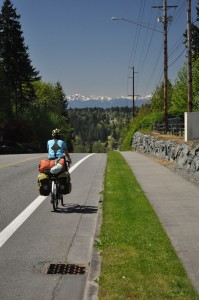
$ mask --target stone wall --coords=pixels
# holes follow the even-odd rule
[[[192,147],[188,144],[177,143],[175,140],[164,140],[157,137],[137,132],[133,135],[132,142],[132,149],[139,151],[159,157],[161,159],[169,160],[177,164],[179,168],[186,169],[199,174],[199,143]]]

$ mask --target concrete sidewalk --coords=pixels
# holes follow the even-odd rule
[[[171,241],[175,249],[177,254],[181,260],[188,275],[197,291],[199,292],[199,187],[174,173],[170,170],[146,156],[142,154],[134,152],[121,152],[121,153],[128,163],[142,188],[154,209],[159,219]]]

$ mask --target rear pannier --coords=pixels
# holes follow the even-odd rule
[[[40,195],[47,196],[50,194],[51,188],[51,183],[50,179],[48,175],[44,173],[40,173],[38,176],[38,186]]]
[[[72,188],[71,180],[70,175],[70,173],[68,172],[63,172],[58,175],[58,182],[57,186],[58,188],[58,192],[61,194],[69,194],[71,192]]]

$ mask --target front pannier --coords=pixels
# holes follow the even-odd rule
[[[57,186],[58,188],[58,192],[61,194],[69,194],[71,192],[72,186],[71,182],[70,173],[68,172],[63,172],[58,175],[58,182]]]
[[[50,194],[51,190],[51,184],[50,179],[48,175],[44,173],[40,173],[38,176],[38,186],[40,195],[47,196]]]

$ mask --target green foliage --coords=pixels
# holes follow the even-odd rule
[[[151,99],[151,107],[146,106],[140,109],[138,115],[132,120],[131,124],[127,126],[123,129],[121,146],[120,147],[121,150],[131,150],[131,142],[133,134],[137,131],[152,131],[154,123],[163,123],[163,90],[164,86],[162,84],[157,87]],[[178,76],[173,87],[169,82],[168,95],[168,112],[170,117],[179,116],[184,114],[188,109],[187,72],[187,63],[185,63],[178,73]],[[192,74],[192,93],[193,111],[199,111],[199,84],[198,86],[199,78],[199,58],[193,61]]]
[[[28,52],[28,47],[24,43],[23,33],[21,29],[21,26],[19,21],[20,17],[16,12],[16,10],[10,0],[5,0],[2,7],[0,15],[0,61],[2,68],[1,67],[0,77],[1,83],[3,90],[6,94],[5,99],[1,100],[8,103],[7,107],[12,107],[12,110],[16,113],[16,118],[20,117],[22,110],[34,102],[35,95],[34,95],[32,86],[32,82],[38,79],[38,72],[32,67]]]
[[[177,112],[175,113],[185,112],[188,110],[187,81],[187,64],[184,64],[184,65],[178,73],[178,76],[173,87],[172,103],[170,109],[171,112]],[[193,111],[198,111],[199,109],[199,84],[198,86],[199,78],[199,58],[193,62],[192,71],[192,93]]]
[[[63,134],[63,139],[71,143],[71,127],[68,118],[66,108],[67,100],[63,91],[60,83],[54,84],[49,83],[45,83],[40,81],[34,83],[34,89],[36,97],[35,103],[31,110],[27,109],[26,112],[26,116],[31,124],[33,135],[33,140],[37,143],[37,147],[41,150],[46,151],[46,141],[51,137],[51,133],[53,128],[60,128]]]
[[[193,74],[192,79],[193,95],[193,110],[195,111],[199,111],[199,83],[198,85],[199,81],[199,56],[198,59],[193,62],[193,66],[192,68]]]
[[[105,153],[106,151],[106,144],[105,143],[97,142],[98,143],[94,143],[93,146],[92,151],[95,153]]]
[[[172,100],[171,109],[172,111],[181,112],[186,111],[187,109],[187,67],[185,63],[184,66],[182,68],[178,73],[178,77],[175,82],[173,89],[173,96]]]
[[[151,110],[150,105],[144,105],[139,111],[138,116],[133,119],[131,123],[128,127],[127,133],[125,129],[125,134],[122,136],[124,137],[122,143],[119,149],[123,151],[127,150],[131,150],[131,143],[133,134],[137,131],[144,131],[144,132],[148,131],[152,131],[154,123],[158,123],[162,122],[163,118],[163,112],[159,112],[153,111]]]
[[[151,107],[153,111],[163,111],[164,107],[164,84],[163,82],[158,86],[157,86],[155,91],[152,96],[151,101]],[[172,86],[170,82],[171,81],[168,81],[167,85],[167,105],[169,108],[172,100]]]
[[[20,120],[13,121],[6,118],[7,121],[5,131],[5,143],[10,144],[14,145],[18,143],[24,144],[28,143],[30,148],[34,149],[37,151],[46,152],[46,142],[51,136],[52,129],[56,128],[60,128],[63,133],[63,139],[66,140],[69,145],[69,150],[72,151],[71,134],[71,126],[69,122],[66,108],[64,108],[67,103],[67,101],[63,92],[60,84],[50,84],[41,81],[34,83],[34,91],[36,96],[34,105],[24,108],[20,116]],[[1,118],[2,114],[1,112],[0,117]],[[1,123],[3,119],[0,119]]]
[[[35,104],[36,105],[38,109],[45,109],[45,110],[54,112],[56,114],[64,115],[66,114],[67,100],[64,92],[61,85],[58,81],[56,84],[49,83],[45,83],[41,81],[38,81],[34,83],[34,89],[36,97]]]
[[[0,15],[0,104],[1,108],[0,117],[0,121],[4,129],[3,135],[4,137],[4,143],[15,146],[29,144],[29,146],[37,151],[46,151],[46,142],[51,136],[51,132],[53,128],[60,128],[63,133],[63,139],[67,140],[71,145],[71,127],[68,120],[67,109],[67,100],[60,83],[53,84],[42,82],[38,76],[38,72],[32,66],[27,47],[24,42],[23,34],[19,20],[21,16],[16,13],[16,10],[10,0],[4,0]]]
[[[74,152],[79,152],[81,149],[81,152],[105,152],[106,148],[110,149],[117,148],[121,138],[121,134],[122,130],[129,122],[131,118],[132,113],[131,108],[125,107],[121,108],[117,107],[109,109],[96,108],[74,109],[69,109],[68,112],[69,117],[74,133]]]

